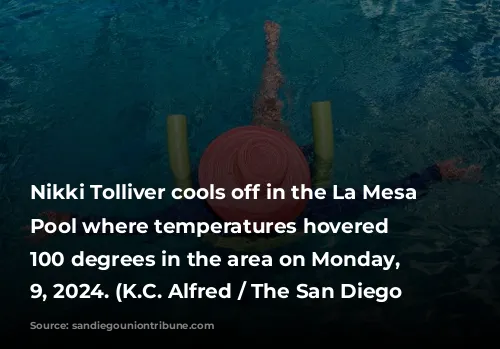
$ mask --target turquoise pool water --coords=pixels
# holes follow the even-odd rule
[[[407,206],[367,215],[366,220],[390,213],[395,228],[388,238],[378,241],[309,241],[289,247],[296,252],[306,248],[333,249],[339,244],[355,250],[371,245],[398,252],[410,271],[403,275],[380,276],[379,280],[396,279],[412,290],[415,284],[423,286],[412,293],[424,295],[423,300],[400,307],[400,312],[444,299],[450,302],[466,299],[473,309],[488,308],[486,318],[491,319],[498,309],[500,226],[498,211],[500,183],[500,2],[495,0],[292,0],[243,2],[234,0],[80,1],[0,1],[0,265],[16,292],[27,292],[23,283],[35,276],[26,263],[27,246],[17,228],[37,212],[48,208],[107,215],[140,215],[164,207],[165,202],[146,203],[138,207],[132,203],[77,201],[50,204],[27,200],[30,183],[59,182],[110,184],[132,182],[137,186],[173,186],[165,145],[165,116],[174,112],[188,115],[193,162],[213,138],[229,128],[249,123],[264,58],[263,23],[267,18],[282,24],[280,60],[286,80],[286,119],[298,144],[311,142],[310,103],[319,100],[332,101],[336,139],[335,182],[346,187],[397,179],[441,159],[459,156],[484,166],[484,181],[480,184],[440,184],[423,200]],[[123,251],[184,251],[210,248],[193,239],[161,239],[151,246],[107,239],[103,241],[56,241],[41,249],[87,250],[104,253],[112,249]],[[78,277],[67,271],[65,278],[98,281],[109,277],[105,273],[79,272]],[[150,271],[147,277],[168,281],[179,276],[181,271]],[[449,312],[436,306],[434,313],[414,315],[416,320],[427,317],[437,323]],[[319,280],[331,280],[336,275],[327,269],[307,274]],[[109,275],[145,277],[142,270],[121,270]],[[66,314],[81,308],[83,303],[71,302],[60,312]],[[49,280],[61,278],[45,270],[35,277]],[[36,305],[17,313],[44,312]],[[297,272],[288,270],[282,278],[297,279]],[[320,310],[326,320],[332,314],[327,308]],[[377,322],[376,308],[369,311]]]

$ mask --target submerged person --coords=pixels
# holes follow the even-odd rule
[[[302,179],[298,184],[310,184],[310,161],[313,157],[313,145],[298,148],[289,137],[288,129],[282,119],[283,104],[279,99],[278,92],[284,80],[278,65],[277,52],[280,28],[276,23],[267,21],[265,25],[267,56],[262,75],[260,90],[254,105],[254,113],[251,127],[244,129],[244,137],[237,136],[233,133],[222,142],[239,141],[245,137],[251,137],[246,141],[257,145],[257,140],[267,142],[275,141],[275,148],[262,151],[258,157],[263,158],[274,151],[281,151],[278,147],[287,148],[293,156],[288,165],[264,163],[262,159],[254,166],[259,167],[253,172],[265,173],[266,168],[274,165],[302,170]],[[304,203],[297,215],[292,215],[299,229],[305,217],[308,221],[317,223],[322,222],[354,220],[367,211],[379,209],[401,201],[392,199],[386,200],[365,199],[358,193],[355,200],[335,200],[331,194],[324,199],[311,199]],[[166,209],[148,216],[131,219],[123,217],[106,217],[107,222],[145,222],[151,227],[156,220],[164,222],[202,222],[233,221],[225,217],[221,217],[220,211],[205,200],[181,200],[175,202]],[[480,167],[475,165],[458,169],[458,160],[448,160],[428,167],[419,173],[412,174],[402,179],[386,184],[382,184],[380,188],[399,189],[413,189],[418,191],[418,197],[423,197],[432,183],[447,180],[474,179],[478,174]],[[67,222],[74,218],[79,222],[78,227],[82,227],[81,222],[99,222],[105,217],[91,216],[81,216],[76,214],[57,212],[46,212],[41,214],[54,223]],[[225,172],[226,177],[221,183],[225,184],[236,172],[233,167],[221,168],[220,164],[214,164],[217,168],[214,172]],[[263,241],[259,238],[280,238],[286,234],[279,236],[271,234],[246,234],[245,239],[258,240]],[[230,144],[225,144],[231,153],[227,157],[242,157],[249,163],[248,154],[241,150],[244,156],[233,155],[238,151]],[[234,237],[240,238],[240,234],[227,234],[216,242],[219,246],[223,245]],[[206,161],[202,160],[200,164],[200,182],[202,178],[206,183],[216,184],[201,176],[206,169]],[[29,236],[38,239],[49,234],[37,234]],[[265,179],[273,182],[273,175],[268,175]],[[195,183],[195,187],[206,187],[203,183]],[[239,216],[245,219],[245,213],[238,212]],[[211,152],[219,156],[220,151],[215,150]],[[256,181],[247,181],[248,184],[256,184]],[[76,232],[85,234],[81,228]],[[272,220],[280,220],[273,216]],[[342,195],[341,189],[338,194]]]

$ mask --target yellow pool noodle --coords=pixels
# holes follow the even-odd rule
[[[187,123],[187,119],[185,115],[169,115],[167,118],[167,139],[168,149],[170,168],[175,178],[176,186],[183,189],[192,187],[191,171],[191,167],[189,153]]]
[[[331,103],[328,101],[322,101],[320,102],[313,102],[311,107],[313,132],[314,156],[314,166],[315,172],[313,178],[313,185],[316,187],[325,188],[330,186],[333,168],[334,152],[334,139],[333,124],[331,108]]]

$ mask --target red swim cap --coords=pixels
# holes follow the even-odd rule
[[[209,188],[212,183],[217,188],[225,188],[226,200],[206,200],[214,212],[222,219],[229,222],[241,222],[245,220],[256,222],[289,222],[295,220],[304,210],[308,200],[296,200],[292,199],[291,186],[311,186],[311,177],[308,163],[300,148],[285,134],[265,127],[255,126],[246,126],[233,129],[221,135],[211,142],[202,156],[199,167],[199,183],[201,188]],[[245,188],[247,184],[260,184],[259,199],[233,199],[231,193],[234,188]],[[267,183],[273,188],[283,188],[285,192],[285,199],[266,199]]]

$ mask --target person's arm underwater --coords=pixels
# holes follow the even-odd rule
[[[476,180],[479,178],[481,167],[477,165],[473,165],[462,168],[457,167],[462,160],[452,159],[431,165],[419,173],[414,173],[402,179],[380,185],[380,189],[414,189],[417,193],[417,199],[421,198],[427,194],[431,184],[447,180]],[[350,200],[333,200],[331,193],[325,200],[311,200],[306,211],[303,216],[315,222],[338,220],[351,220],[356,218],[368,211],[380,209],[395,204],[408,201],[395,199],[363,199],[363,195],[360,191],[356,191],[356,199]],[[337,192],[339,196],[343,196],[347,191],[341,189]]]

